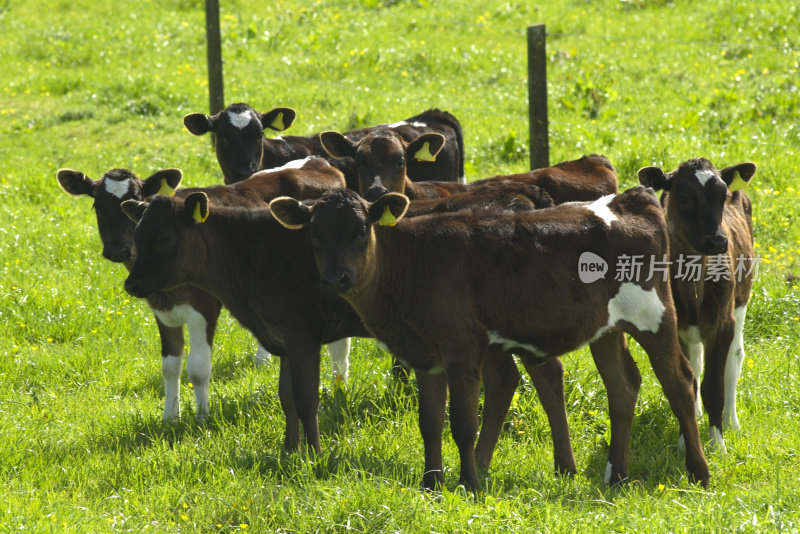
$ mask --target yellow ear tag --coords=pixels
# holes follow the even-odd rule
[[[172,196],[175,194],[175,190],[169,186],[166,180],[162,180],[157,194],[167,196]]]
[[[415,153],[414,157],[419,161],[435,161],[436,157],[430,152],[430,146],[429,142],[424,142],[422,147]]]
[[[743,180],[739,172],[735,171],[735,176],[733,180],[729,186],[729,190],[732,192],[745,189],[749,186],[749,183]]]
[[[378,222],[382,226],[394,226],[396,223],[396,217],[392,214],[388,205],[386,205],[383,213]]]
[[[271,127],[275,129],[280,131],[284,130],[283,116],[284,112],[279,112],[278,114],[271,124]]]
[[[196,203],[194,209],[193,214],[193,218],[199,223],[203,223],[208,217],[208,211],[204,212],[206,213],[202,215],[201,210],[200,203]]]

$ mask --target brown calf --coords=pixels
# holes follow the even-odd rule
[[[664,192],[661,198],[669,229],[673,297],[677,313],[681,344],[692,365],[698,385],[702,374],[702,401],[708,413],[710,438],[715,445],[725,451],[722,428],[740,429],[736,409],[736,389],[744,358],[743,329],[747,306],[751,293],[756,263],[753,245],[752,208],[750,200],[742,190],[757,170],[754,163],[743,163],[719,170],[708,160],[700,158],[684,162],[674,172],[666,173],[658,167],[643,167],[638,173],[640,183]],[[703,414],[698,396],[697,413]]]
[[[183,121],[186,128],[195,135],[202,135],[209,132],[214,132],[217,158],[227,184],[243,180],[260,169],[275,168],[290,161],[313,155],[328,157],[320,141],[319,135],[270,138],[264,136],[264,129],[281,131],[291,126],[295,117],[295,111],[290,108],[276,108],[262,115],[245,103],[235,103],[216,115],[210,116],[200,113],[192,113],[185,116]],[[357,140],[376,129],[386,129],[394,133],[401,139],[409,141],[424,133],[435,132],[446,139],[447,145],[436,160],[422,160],[413,162],[409,165],[408,174],[412,180],[464,181],[464,163],[463,134],[459,121],[449,112],[431,109],[399,122],[354,130],[346,134],[348,138]],[[357,189],[358,180],[355,164],[351,157],[341,160],[330,159],[344,174],[349,187]]]
[[[606,480],[613,483],[627,478],[627,457],[640,376],[633,360],[621,351],[616,332],[628,332],[644,347],[685,436],[687,469],[692,477],[706,485],[709,474],[695,419],[691,368],[681,353],[669,281],[667,277],[623,282],[604,276],[585,283],[577,278],[582,255],[590,253],[612,266],[625,256],[659,257],[667,252],[667,233],[663,213],[652,193],[640,187],[617,196],[609,195],[591,203],[571,203],[544,210],[516,213],[463,211],[404,219],[391,228],[376,224],[388,213],[400,220],[409,205],[406,196],[390,192],[371,205],[349,189],[324,194],[318,202],[303,204],[289,197],[271,201],[272,214],[288,228],[308,228],[324,286],[350,302],[372,334],[415,369],[419,391],[420,427],[425,447],[424,487],[432,488],[443,485],[441,438],[449,389],[451,429],[461,460],[460,482],[476,490],[479,486],[473,445],[477,429],[477,407],[483,360],[492,344],[520,355],[529,367],[589,343],[597,366],[608,390],[612,433]],[[486,392],[497,385],[485,383]]]
[[[289,449],[298,448],[300,441],[300,421],[303,425],[308,446],[320,452],[318,419],[320,346],[342,338],[368,335],[359,318],[345,301],[335,296],[322,295],[309,240],[287,230],[275,221],[268,209],[219,207],[212,206],[205,192],[194,192],[183,198],[156,196],[150,203],[131,200],[123,202],[122,208],[131,218],[139,221],[135,229],[136,258],[124,288],[133,296],[146,298],[155,293],[190,284],[215,296],[240,323],[251,331],[263,347],[281,357],[279,395],[286,419],[284,446]]]
[[[354,159],[356,163],[359,185],[356,189],[367,201],[374,201],[387,192],[403,193],[411,200],[438,198],[490,182],[503,181],[517,181],[535,184],[548,192],[556,204],[572,201],[593,200],[603,195],[618,192],[616,171],[606,157],[598,155],[591,155],[525,173],[497,176],[468,184],[412,181],[408,178],[407,169],[420,158],[438,158],[437,154],[447,143],[435,133],[425,134],[410,142],[390,131],[376,130],[358,140],[353,140],[337,132],[330,131],[319,134],[323,147],[333,158]]]
[[[191,347],[187,357],[187,372],[195,394],[197,418],[208,415],[208,389],[210,377],[213,339],[221,306],[220,301],[206,292],[190,286],[170,290],[153,293],[146,299],[155,316],[160,336],[162,360],[162,375],[165,387],[164,420],[174,420],[180,415],[180,377],[184,351],[183,324],[187,325]],[[75,196],[85,195],[93,198],[99,232],[103,246],[103,255],[112,262],[123,263],[129,271],[132,265],[133,238],[135,223],[122,212],[121,205],[124,200],[142,200],[158,193],[172,194],[183,178],[179,169],[162,170],[143,180],[127,170],[115,169],[108,172],[99,180],[93,180],[80,171],[62,169],[57,172],[58,182],[64,191]],[[317,198],[326,190],[344,187],[343,175],[319,157],[276,172],[263,171],[256,174],[252,180],[232,186],[216,186],[206,190],[216,205],[265,205],[269,200],[292,191],[304,198]],[[335,375],[346,375],[348,344],[346,339],[330,348]],[[192,189],[177,190],[177,196],[186,196]],[[259,357],[265,353],[260,347]]]

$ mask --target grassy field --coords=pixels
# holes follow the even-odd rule
[[[611,490],[603,484],[609,426],[606,393],[585,349],[566,356],[568,409],[579,474],[569,479],[554,477],[547,421],[528,380],[523,380],[480,495],[470,497],[457,487],[458,454],[450,436],[445,436],[446,491],[436,494],[421,493],[422,455],[413,385],[397,388],[390,375],[390,359],[366,339],[354,341],[351,379],[345,391],[330,392],[326,377],[321,405],[322,456],[287,455],[281,451],[283,419],[277,397],[277,365],[254,368],[255,341],[225,314],[214,349],[210,421],[194,422],[192,386],[183,379],[181,421],[162,423],[159,343],[152,313],[123,291],[124,268],[103,260],[90,200],[70,198],[57,187],[55,170],[70,166],[96,178],[115,166],[146,176],[165,166],[184,169],[184,186],[222,182],[208,139],[192,137],[180,123],[186,112],[207,111],[203,2],[183,0],[124,2],[73,0],[0,0],[0,448],[0,530],[11,532],[236,531],[335,532],[658,531],[725,532],[800,531],[800,297],[800,227],[798,223],[800,135],[800,8],[791,0],[625,0],[534,2],[387,0],[304,2],[221,1],[226,102],[246,101],[262,112],[276,106],[294,106],[299,116],[289,133],[303,134],[400,120],[433,106],[452,111],[464,124],[468,179],[527,170],[526,26],[547,23],[551,162],[602,152],[617,166],[622,187],[635,185],[637,168],[655,164],[669,170],[690,157],[705,156],[720,167],[748,160],[759,166],[751,187],[757,247],[762,259],[745,330],[747,356],[739,390],[740,435],[727,435],[727,455],[707,450],[712,478],[707,490],[687,483],[675,420],[641,351],[634,350],[644,379],[634,425],[629,484]]]

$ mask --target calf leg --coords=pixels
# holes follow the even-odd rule
[[[190,349],[187,361],[187,374],[195,394],[196,406],[196,418],[205,419],[209,412],[209,388],[211,372],[211,359],[213,339],[216,327],[217,316],[206,318],[198,313],[194,313],[187,320],[190,342]]]
[[[699,419],[703,414],[702,403],[700,393],[700,380],[703,375],[704,357],[704,351],[698,328],[694,326],[686,330],[679,332],[681,348],[683,352],[688,358],[694,374],[694,380],[696,396],[696,415]]]
[[[349,364],[348,354],[349,355],[351,341],[350,338],[343,338],[327,345],[331,362],[333,386],[334,390],[340,384],[346,383],[348,378]]]
[[[284,448],[290,451],[298,448],[300,440],[300,424],[295,405],[290,371],[286,356],[281,356],[280,361],[279,388],[279,397],[286,421],[284,444]]]
[[[442,373],[434,374],[418,370],[416,373],[419,399],[419,425],[424,444],[425,466],[423,477],[423,488],[431,490],[440,489],[444,484],[444,480],[442,468],[442,436],[447,398],[447,379]]]
[[[450,422],[451,432],[459,451],[461,465],[459,483],[472,490],[478,490],[479,486],[474,447],[478,424],[477,410],[480,392],[481,375],[479,366],[460,361],[447,367],[447,376],[450,395]]]
[[[167,326],[156,318],[161,341],[162,371],[165,393],[164,408],[162,417],[166,421],[172,421],[180,417],[180,378],[182,366],[184,347],[184,341],[182,327],[173,328]]]
[[[321,452],[318,418],[319,401],[320,345],[308,341],[303,335],[303,339],[294,339],[284,334],[286,353],[286,358],[289,368],[289,374],[291,381],[292,394],[296,411],[305,431],[307,445],[317,453]]]
[[[523,363],[531,378],[549,422],[554,453],[554,466],[557,473],[562,474],[573,474],[577,472],[576,464],[572,449],[569,428],[565,406],[564,382],[563,378],[564,372],[563,364],[560,358],[551,358],[542,363],[535,363],[529,359],[523,358]]]
[[[673,312],[667,311],[664,315],[658,333],[639,332],[634,336],[647,353],[652,367],[676,418],[678,419],[686,450],[686,467],[691,478],[706,487],[709,477],[709,468],[702,449],[697,422],[695,415],[695,399],[693,389],[693,374],[687,358],[682,355],[678,341]]]
[[[725,371],[728,352],[733,348],[734,334],[734,323],[732,319],[719,328],[713,335],[708,337],[705,347],[707,356],[706,368],[701,385],[701,393],[704,406],[708,414],[710,439],[713,445],[724,452],[726,448],[722,434],[722,418],[725,395]]]
[[[745,356],[743,340],[743,330],[745,319],[747,306],[744,305],[734,310],[735,327],[734,338],[729,351],[725,368],[725,398],[723,416],[723,427],[732,429],[738,431],[740,428],[736,407],[737,386]]]
[[[601,337],[590,345],[592,356],[606,388],[608,396],[609,416],[611,423],[611,441],[605,479],[606,484],[616,484],[628,478],[628,458],[635,405],[641,382],[641,377],[638,369],[626,346],[623,332],[612,332]]]
[[[475,455],[477,467],[483,470],[488,470],[492,459],[493,453],[514,394],[519,382],[520,375],[512,354],[490,346],[483,363],[484,403],[480,433],[478,438]]]

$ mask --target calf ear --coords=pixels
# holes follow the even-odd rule
[[[179,169],[169,169],[159,170],[151,176],[144,180],[142,193],[145,198],[156,194],[171,196],[175,194],[175,190],[181,182],[183,172]]]
[[[70,169],[60,169],[57,173],[57,179],[62,189],[67,193],[76,196],[83,195],[94,196],[94,188],[96,181],[88,177],[82,172]]]
[[[669,178],[661,168],[653,166],[649,166],[639,169],[638,174],[639,183],[645,187],[649,187],[656,191],[668,188]]]
[[[431,162],[435,161],[437,154],[443,149],[445,142],[445,138],[442,134],[434,133],[427,133],[421,135],[409,144],[406,150],[406,154],[419,161],[427,161]]]
[[[342,159],[346,157],[354,157],[358,146],[352,141],[339,132],[333,131],[324,131],[319,136],[323,149],[332,157],[338,159]]]
[[[121,206],[122,211],[134,222],[139,222],[144,214],[145,210],[149,207],[149,203],[132,199],[122,201]]]
[[[746,162],[725,168],[720,171],[721,178],[728,186],[730,191],[732,192],[747,188],[749,186],[749,182],[755,173],[756,169],[756,165],[750,162]]]
[[[183,212],[186,219],[197,223],[201,223],[205,222],[209,215],[209,211],[208,198],[206,194],[202,192],[195,192],[187,196],[185,200]]]
[[[186,115],[183,119],[184,125],[188,131],[195,135],[199,136],[209,132],[213,129],[213,125],[212,118],[202,113],[192,113]]]
[[[406,196],[395,192],[391,192],[383,195],[377,200],[369,206],[368,211],[369,218],[371,223],[377,222],[382,226],[394,226],[397,220],[401,219],[405,214],[410,202]]]
[[[289,229],[296,230],[301,229],[310,222],[312,211],[310,207],[288,196],[282,196],[272,200],[269,205],[271,211],[274,217],[280,224]]]
[[[294,109],[290,108],[275,108],[261,115],[261,124],[264,129],[269,128],[276,131],[282,131],[288,129],[293,123],[296,117],[296,113]]]

